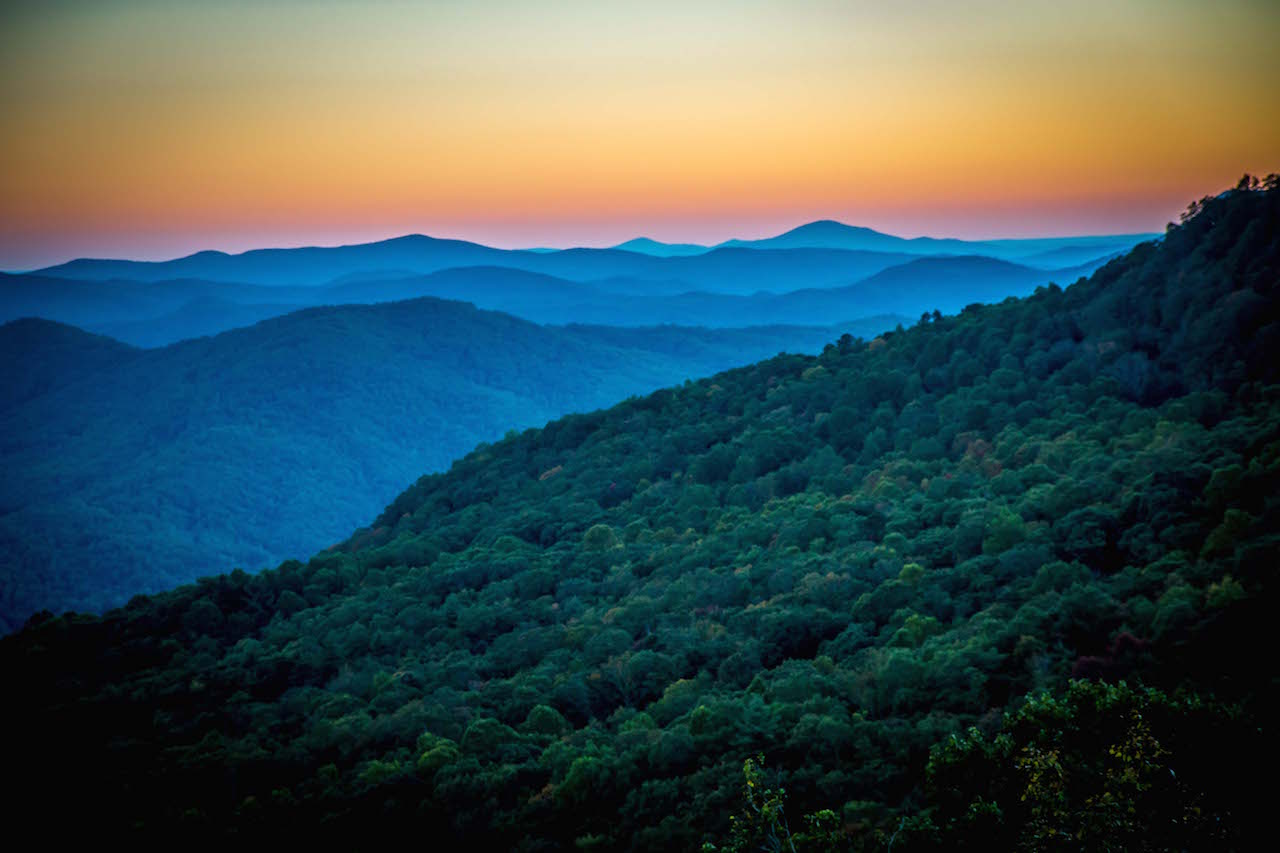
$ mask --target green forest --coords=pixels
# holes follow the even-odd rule
[[[409,839],[426,849],[803,851],[1227,849],[1250,847],[1262,827],[1275,734],[1277,670],[1266,644],[1280,557],[1280,185],[1275,175],[1193,203],[1179,223],[1078,283],[918,322],[867,340],[844,335],[816,356],[785,355],[509,435],[418,481],[342,544],[254,576],[236,570],[96,616],[42,613],[0,644],[11,699],[11,828],[159,841],[281,837],[362,849]]]

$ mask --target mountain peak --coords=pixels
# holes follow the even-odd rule
[[[441,238],[437,238],[421,233],[410,233],[367,244],[350,244],[353,245],[404,245],[427,244],[439,242]]]
[[[610,247],[618,250],[634,252],[659,257],[688,256],[705,253],[710,250],[707,246],[685,243],[667,243],[650,238],[641,236]]]
[[[833,248],[878,251],[898,251],[907,245],[907,241],[902,238],[882,233],[866,227],[849,225],[832,219],[822,219],[803,224],[773,237],[753,240],[730,240],[720,245],[726,247],[769,248]]]
[[[826,234],[851,234],[885,236],[890,236],[869,228],[861,226],[855,226],[829,219],[822,219],[803,224],[778,236],[798,235],[803,234],[809,235]]]

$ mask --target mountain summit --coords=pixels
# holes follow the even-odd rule
[[[939,241],[926,238],[923,242],[912,241],[879,232],[867,227],[849,225],[833,220],[826,219],[808,223],[772,237],[753,240],[734,239],[720,243],[720,247],[737,247],[761,249],[802,248],[834,248],[869,251],[904,252],[909,247],[932,254],[940,250],[937,244],[954,245],[958,249],[965,244],[961,241]]]

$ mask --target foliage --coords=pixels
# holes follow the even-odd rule
[[[1244,769],[1250,765],[1261,775],[1260,759],[1249,756],[1237,709],[1218,707],[1196,695],[1168,695],[1158,690],[1076,681],[1060,696],[1038,693],[1005,719],[998,733],[989,738],[973,728],[966,736],[954,736],[933,750],[927,771],[937,818],[955,845],[980,849],[1107,849],[1120,850],[1211,849],[1229,846],[1240,814],[1262,808],[1255,777]]]
[[[793,834],[785,814],[785,789],[768,787],[763,755],[745,760],[743,768],[742,805],[737,813],[730,816],[730,838],[723,848],[711,842],[705,842],[702,847],[704,853],[723,849],[732,853],[746,853],[750,851],[789,852],[828,849],[842,841],[836,814],[828,809],[806,816],[803,827]]]

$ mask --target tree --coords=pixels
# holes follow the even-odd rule
[[[1253,819],[1253,777],[1237,764],[1253,762],[1244,744],[1257,735],[1236,721],[1236,710],[1193,695],[1171,696],[1157,690],[1075,680],[1062,695],[1038,694],[1005,719],[994,738],[971,728],[966,736],[953,736],[932,750],[927,770],[930,797],[943,838],[964,849],[1079,850],[1225,849],[1246,838],[1240,818]]]
[[[730,837],[723,848],[707,842],[702,848],[704,853],[721,849],[735,853],[762,851],[769,853],[796,853],[797,849],[785,813],[785,789],[769,787],[766,781],[763,756],[745,759],[742,772],[741,806],[738,812],[730,817]]]

